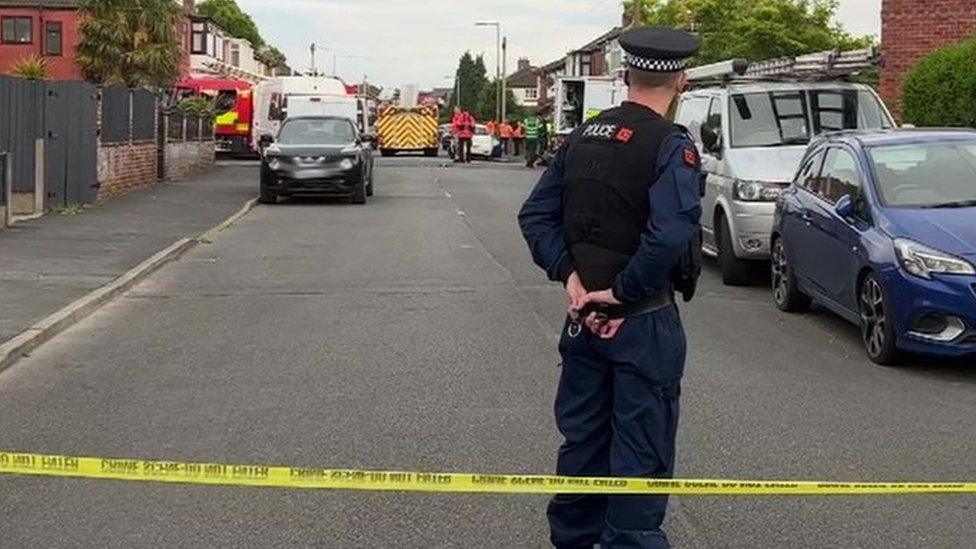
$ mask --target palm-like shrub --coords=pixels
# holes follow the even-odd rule
[[[12,64],[9,70],[10,75],[31,80],[44,80],[47,78],[48,70],[47,64],[45,59],[36,55],[31,54],[16,61]]]
[[[77,59],[87,78],[92,82],[106,84],[123,84],[130,87],[147,86],[167,87],[176,79],[182,57],[179,33],[181,6],[172,0],[79,0],[79,9],[82,15],[79,27],[82,39],[77,48]]]

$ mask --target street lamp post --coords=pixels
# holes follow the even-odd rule
[[[336,77],[338,68],[338,59],[347,59],[360,58],[364,56],[356,54],[341,54],[338,50],[330,48],[320,48],[313,44],[312,46],[313,50],[312,54],[313,58],[312,62],[313,66],[313,71],[317,77],[318,71],[314,68],[315,63],[314,56],[315,52],[320,49],[332,53],[332,71],[331,76]]]
[[[500,123],[507,119],[507,103],[506,99],[507,93],[507,37],[504,37],[502,43],[502,67],[501,90],[500,100],[501,108],[501,114]]]
[[[503,103],[501,96],[502,81],[501,72],[501,26],[500,22],[494,21],[480,21],[475,23],[476,26],[493,26],[496,30],[496,114],[496,122],[501,118],[501,106]]]

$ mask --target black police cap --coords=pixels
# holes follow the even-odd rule
[[[639,27],[624,32],[619,39],[619,43],[624,52],[625,58],[630,68],[644,71],[664,73],[677,72],[683,70],[688,59],[693,56],[699,51],[700,45],[698,39],[693,35],[685,31],[666,27]]]

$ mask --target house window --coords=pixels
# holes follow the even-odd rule
[[[196,54],[206,54],[206,36],[207,36],[205,23],[194,22],[192,25],[192,42],[191,53]]]
[[[230,47],[231,53],[231,60],[230,64],[236,67],[240,67],[240,45],[237,43],[231,43]]]
[[[28,17],[2,17],[2,42],[10,44],[29,44],[33,42],[32,37],[32,18]]]
[[[61,56],[63,53],[63,26],[62,22],[45,22],[44,27],[45,31],[44,42],[44,54],[48,56]]]
[[[591,76],[591,59],[589,55],[584,55],[581,59],[581,67],[580,76]]]
[[[526,100],[538,100],[538,88],[529,88],[525,90],[524,96]]]

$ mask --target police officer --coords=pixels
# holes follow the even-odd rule
[[[629,101],[582,124],[567,140],[523,206],[518,219],[534,260],[552,279],[564,283],[570,299],[570,314],[559,347],[563,362],[555,409],[558,426],[565,439],[558,456],[557,474],[573,476],[670,477],[673,473],[680,390],[687,345],[674,296],[677,290],[690,300],[700,269],[701,170],[697,149],[684,130],[663,118],[686,83],[684,64],[699,48],[694,36],[674,29],[645,27],[629,30],[619,38],[628,66]],[[669,546],[661,527],[668,498],[655,496],[555,496],[548,507],[552,543],[559,548],[624,547],[660,548]]]

